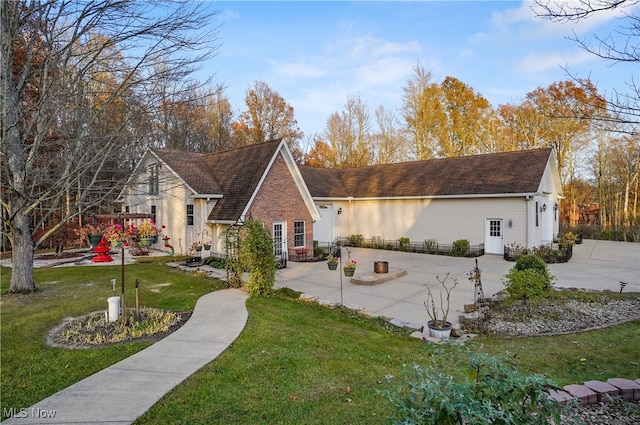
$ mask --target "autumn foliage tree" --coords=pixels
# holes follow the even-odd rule
[[[247,109],[239,114],[238,120],[233,125],[233,131],[238,145],[249,145],[282,138],[291,148],[295,147],[304,134],[298,127],[294,112],[294,108],[283,99],[278,92],[274,90],[266,83],[262,81],[255,81],[254,86],[246,90],[245,102]]]

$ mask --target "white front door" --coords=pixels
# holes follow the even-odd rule
[[[503,220],[501,219],[492,218],[486,220],[485,231],[485,253],[490,254],[503,254],[504,250],[503,241]]]
[[[333,233],[333,220],[334,208],[332,204],[318,204],[317,206],[321,216],[321,219],[314,222],[313,225],[313,230],[314,240],[318,240],[320,244],[326,244],[330,243],[334,240]]]
[[[274,253],[277,260],[286,258],[286,223],[282,222],[274,222],[273,225],[273,231]]]

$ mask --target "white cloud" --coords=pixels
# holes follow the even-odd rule
[[[410,52],[416,52],[420,51],[421,47],[420,43],[414,39],[403,43],[393,42],[370,36],[362,36],[354,40],[350,53],[352,57],[376,57],[394,55]]]
[[[556,52],[541,54],[531,54],[526,56],[515,65],[514,69],[519,72],[526,73],[538,73],[567,66],[577,66],[588,62],[594,60],[594,56],[585,51],[578,51],[574,53],[568,54]]]

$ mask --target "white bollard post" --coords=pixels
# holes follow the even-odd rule
[[[108,297],[108,321],[110,322],[114,322],[118,320],[120,311],[120,297],[116,296],[112,297]]]

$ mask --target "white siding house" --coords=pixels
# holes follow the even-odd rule
[[[559,230],[558,207],[562,194],[555,158],[550,149],[535,150],[481,155],[339,170],[332,170],[301,167],[301,171],[318,206],[322,219],[314,224],[314,239],[328,243],[336,238],[359,234],[366,238],[380,237],[385,240],[408,238],[413,242],[436,240],[441,243],[451,243],[458,239],[468,239],[472,245],[485,244],[485,253],[502,254],[505,244],[517,244],[530,247],[551,243]]]
[[[473,245],[484,244],[486,253],[502,254],[505,245],[538,246],[552,242],[559,230],[558,205],[563,196],[555,158],[551,149],[539,149],[344,169],[323,169],[297,165],[286,145],[279,140],[211,154],[191,153],[160,149],[147,151],[120,197],[124,212],[155,214],[157,224],[166,226],[163,234],[169,235],[177,253],[186,253],[193,241],[211,241],[213,251],[224,252],[225,233],[230,225],[250,217],[264,221],[278,238],[278,250],[290,255],[294,252],[311,252],[314,240],[330,244],[337,238],[360,234],[367,239],[376,237],[393,241],[403,237],[419,243],[432,239],[447,245],[458,239],[467,239]]]

